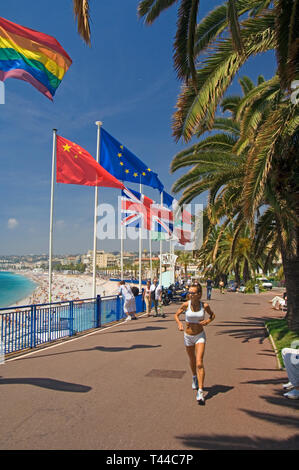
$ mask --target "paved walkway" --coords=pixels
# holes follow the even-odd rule
[[[204,407],[196,405],[196,393],[191,388],[191,375],[183,343],[183,334],[179,332],[173,317],[178,305],[169,305],[166,319],[141,317],[135,322],[123,323],[7,362],[0,366],[0,449],[117,449],[158,450],[233,449],[299,449],[298,419],[299,402],[288,400],[282,396],[281,384],[286,381],[286,372],[277,369],[277,361],[263,326],[264,318],[274,316],[268,301],[274,294],[247,295],[232,293],[220,294],[214,290],[210,304],[216,315],[215,321],[206,328],[207,346],[205,357],[206,377],[205,385],[206,403]]]

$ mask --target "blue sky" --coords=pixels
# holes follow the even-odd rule
[[[11,0],[1,5],[0,16],[22,25],[54,36],[69,54],[73,63],[62,82],[52,103],[28,83],[11,79],[5,82],[6,100],[4,105],[0,105],[0,255],[13,254],[48,253],[52,137],[52,128],[57,128],[59,134],[79,144],[95,156],[96,152],[96,130],[95,121],[101,120],[106,130],[158,173],[168,192],[181,172],[169,175],[169,167],[173,156],[186,146],[182,143],[174,143],[171,130],[171,121],[180,87],[174,71],[172,57],[173,39],[176,28],[176,8],[168,9],[150,28],[137,18],[137,0],[99,0],[91,2],[92,28],[92,48],[87,47],[77,33],[70,0],[37,1],[33,0]],[[94,188],[71,185],[55,184],[53,253],[82,253],[92,248],[93,230]],[[274,54],[269,53],[250,60],[241,70],[239,76],[246,74],[254,80],[262,73],[267,80],[275,73]],[[100,188],[98,201],[116,205],[118,193],[115,189]],[[200,15],[204,15],[222,1],[201,1]],[[119,242],[105,240],[98,244],[98,249],[119,250]],[[157,201],[160,197],[157,191],[147,188],[145,193]],[[237,77],[228,92],[233,93],[240,92]],[[128,242],[124,249],[136,249],[133,243]],[[205,196],[196,201],[205,204]]]

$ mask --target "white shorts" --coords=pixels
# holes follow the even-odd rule
[[[192,346],[198,343],[205,343],[206,341],[206,335],[204,331],[202,331],[202,332],[196,335],[189,335],[185,333],[184,334],[184,342],[185,346]]]
[[[124,302],[124,311],[125,313],[129,313],[136,312],[136,304],[135,299],[134,297],[130,299],[126,299]]]

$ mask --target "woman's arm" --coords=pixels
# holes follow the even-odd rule
[[[184,331],[184,328],[182,323],[179,318],[180,315],[186,311],[188,304],[188,302],[186,302],[182,304],[182,305],[178,310],[175,315],[175,319],[178,325],[178,329],[181,331]]]
[[[203,326],[205,326],[212,322],[215,318],[215,314],[214,313],[211,309],[209,305],[206,302],[204,305],[204,309],[208,314],[210,317],[209,319],[201,321],[200,324]]]

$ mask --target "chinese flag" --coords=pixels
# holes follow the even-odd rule
[[[92,186],[98,186],[118,188],[123,189],[124,185],[100,165],[86,150],[74,143],[62,137],[57,135],[57,153],[56,176],[56,181],[59,183],[83,185]]]

